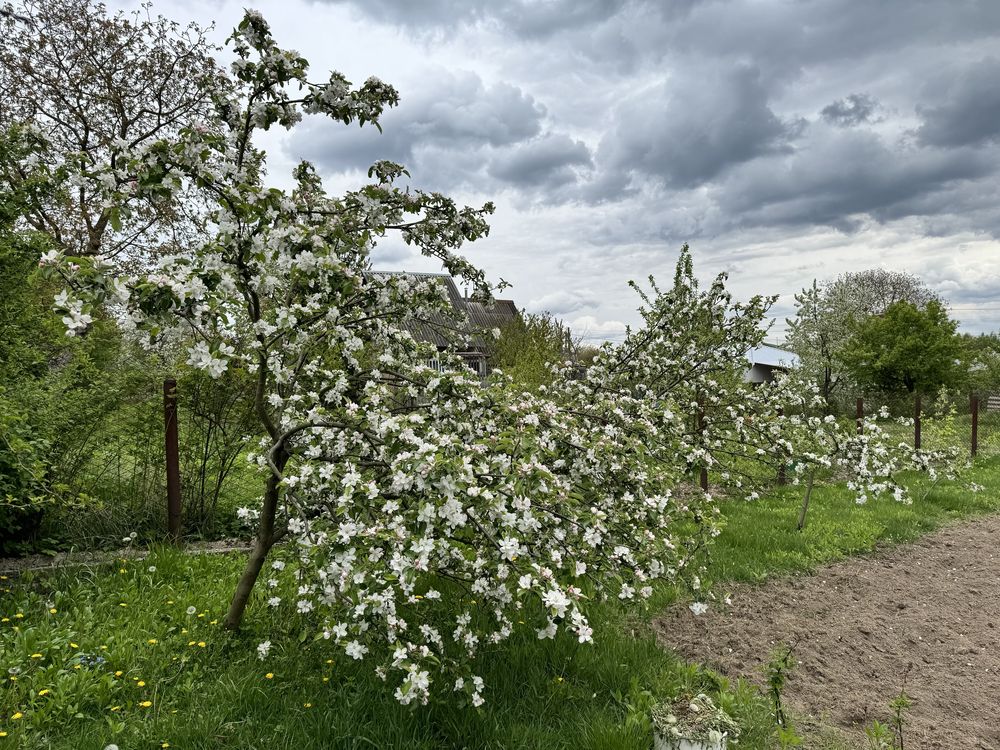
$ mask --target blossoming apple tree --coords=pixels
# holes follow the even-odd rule
[[[524,626],[544,640],[563,630],[584,644],[593,638],[586,611],[594,599],[642,600],[657,582],[687,586],[702,598],[702,554],[718,527],[712,494],[680,491],[696,466],[709,465],[727,487],[745,490],[736,469],[754,435],[764,457],[774,455],[776,400],[771,391],[750,391],[741,380],[745,352],[759,341],[769,298],[733,303],[721,278],[699,291],[685,247],[672,288],[643,295],[643,323],[618,346],[606,345],[586,371],[557,366],[552,383],[535,393],[520,392],[500,372],[485,384],[456,358],[438,354],[411,336],[413,323],[446,326],[447,298],[435,281],[370,272],[372,245],[391,231],[488,296],[486,277],[458,253],[463,244],[487,234],[491,205],[461,209],[445,196],[402,187],[403,167],[380,161],[369,170],[370,185],[332,198],[309,163],[296,168],[294,189],[283,191],[264,184],[265,154],[254,145],[254,132],[277,125],[290,128],[307,112],[347,123],[377,124],[382,111],[397,102],[396,90],[373,78],[356,89],[337,72],[320,84],[308,80],[305,59],[277,47],[262,16],[249,11],[230,39],[236,57],[230,82],[214,91],[217,114],[115,160],[113,179],[92,175],[109,210],[126,212],[134,195],[168,201],[175,192],[197,189],[212,205],[210,242],[161,260],[152,272],[130,275],[92,258],[67,258],[54,251],[42,260],[69,283],[57,302],[70,332],[85,331],[96,305],[113,305],[126,325],[150,345],[183,347],[191,364],[217,376],[234,367],[253,376],[252,400],[264,437],[251,456],[264,477],[260,503],[241,512],[256,525],[255,542],[224,622],[236,629],[274,545],[282,539],[297,572],[298,592],[293,603],[270,597],[273,606],[292,606],[350,658],[371,659],[403,704],[427,702],[434,686],[480,705],[485,687],[474,671],[476,653]],[[692,425],[692,415],[707,404],[715,412],[706,425]]]

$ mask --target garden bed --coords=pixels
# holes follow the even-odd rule
[[[911,545],[897,547],[873,557],[852,558],[823,568],[813,575],[776,579],[760,587],[742,585],[732,595],[732,607],[696,618],[685,608],[674,608],[655,622],[660,642],[687,658],[715,668],[729,676],[763,681],[763,664],[779,644],[794,644],[795,665],[786,690],[786,699],[800,715],[856,733],[873,720],[888,720],[888,703],[903,687],[913,700],[905,730],[906,748],[1000,748],[1000,727],[995,716],[1000,691],[1000,517],[987,517],[946,527]]]

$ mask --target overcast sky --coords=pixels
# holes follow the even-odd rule
[[[846,271],[880,267],[914,272],[947,299],[965,331],[1000,330],[1000,0],[441,0],[285,0],[254,4],[270,20],[279,45],[295,49],[312,62],[314,79],[335,68],[357,83],[374,74],[399,88],[402,104],[383,119],[384,134],[311,119],[291,133],[269,137],[271,175],[278,183],[299,158],[316,162],[334,190],[360,185],[371,161],[386,157],[408,165],[415,185],[445,191],[464,203],[496,202],[491,237],[468,247],[468,257],[514,287],[503,294],[530,311],[548,310],[567,321],[580,336],[613,338],[637,318],[628,280],[670,276],[680,244],[690,242],[701,278],[728,270],[736,295],[781,294],[776,314],[790,313],[795,290]],[[215,21],[221,42],[249,2],[212,3],[159,0],[154,9],[179,20]],[[410,270],[441,270],[395,243],[377,249],[379,267]],[[771,337],[780,340],[784,325],[780,321]]]

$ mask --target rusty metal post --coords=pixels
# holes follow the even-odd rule
[[[921,447],[921,397],[919,393],[915,397],[914,448],[919,450]]]
[[[181,505],[177,403],[176,380],[167,378],[163,383],[165,438],[165,456],[167,487],[167,507],[168,535],[174,542],[181,538]]]
[[[702,437],[702,443],[704,443],[705,422],[704,405],[704,398],[699,395],[698,400],[697,425],[699,433]],[[700,470],[700,485],[703,491],[708,491],[708,472],[706,466],[702,466]]]
[[[859,435],[863,433],[864,415],[864,402],[863,398],[858,398],[856,404],[856,414],[857,432]]]
[[[971,441],[971,456],[976,458],[978,451],[978,428],[979,406],[979,397],[974,394],[971,397]]]

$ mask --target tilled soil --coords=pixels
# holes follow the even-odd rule
[[[732,594],[732,606],[696,617],[686,608],[672,609],[655,622],[659,642],[692,660],[708,664],[724,675],[763,682],[763,666],[778,643],[794,644],[795,667],[789,677],[784,698],[797,713],[846,730],[860,740],[862,727],[874,719],[886,721],[889,702],[903,687],[913,700],[905,732],[906,748],[1000,750],[1000,517],[988,517],[947,527],[916,542],[870,557],[854,558],[825,567],[814,575],[773,580],[759,587],[742,586]]]

